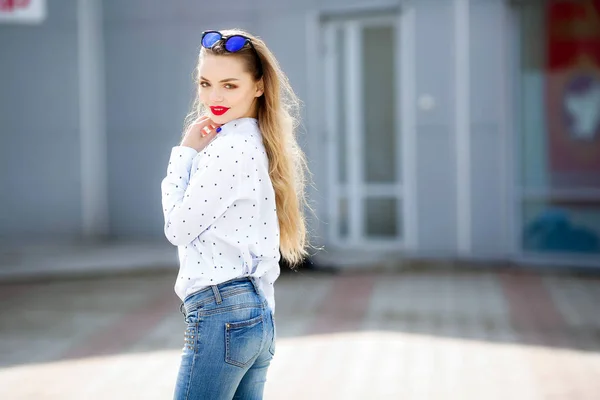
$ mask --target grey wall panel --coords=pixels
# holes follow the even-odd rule
[[[418,253],[447,255],[456,253],[456,188],[455,169],[452,168],[455,162],[453,138],[448,132],[448,127],[444,125],[421,125],[416,128],[418,132],[417,145],[417,165],[418,177],[417,181],[418,237]]]
[[[414,2],[416,24],[415,45],[416,97],[426,94],[433,96],[436,106],[428,111],[417,108],[416,122],[417,196],[418,252],[426,254],[455,254],[457,244],[456,197],[456,165],[454,129],[455,102],[454,97],[454,31],[452,2],[442,2],[431,0]]]
[[[20,241],[33,238],[70,238],[79,235],[81,223],[78,116],[78,91],[76,1],[47,1],[47,19],[39,25],[0,25],[0,158],[2,162],[0,173],[0,207],[2,214],[0,221],[0,235],[2,241]]]
[[[417,116],[417,124],[432,124],[448,126],[448,130],[443,131],[443,134],[451,134],[454,122],[455,103],[454,82],[455,78],[454,57],[455,53],[454,46],[454,18],[453,1],[447,1],[425,0],[414,3],[416,26],[415,38],[416,92],[417,96],[424,94],[430,94],[435,100],[435,107],[427,111],[420,111]]]
[[[485,126],[474,124],[472,128],[472,201],[472,251],[474,255],[491,256],[505,255],[507,221],[506,212],[506,200],[503,194],[503,185],[502,180],[504,176],[502,154],[501,150],[503,138],[498,134],[498,126],[491,125]]]
[[[494,256],[501,256],[506,254],[508,235],[507,189],[506,140],[511,133],[504,130],[509,125],[504,121],[506,104],[504,94],[510,81],[506,78],[508,61],[506,60],[507,36],[504,25],[505,5],[501,2],[473,1],[470,7],[470,97],[471,119],[471,158],[472,252],[477,255]]]

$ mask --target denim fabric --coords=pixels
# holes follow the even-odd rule
[[[208,400],[231,399],[262,399],[267,370],[275,353],[275,325],[273,316],[266,299],[253,278],[241,278],[206,288],[185,298],[182,306],[186,327],[180,365],[173,399],[204,399]]]

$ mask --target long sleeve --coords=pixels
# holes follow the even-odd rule
[[[166,238],[174,245],[184,245],[190,243],[205,230],[237,200],[242,182],[243,160],[241,154],[236,153],[235,143],[225,137],[217,138],[198,154],[194,149],[182,146],[177,146],[172,149],[166,176],[161,183],[163,209],[165,220],[164,230]],[[191,171],[195,156],[200,157],[197,170]]]

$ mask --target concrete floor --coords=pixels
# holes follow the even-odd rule
[[[269,372],[265,399],[526,399],[600,399],[600,279],[519,272],[428,272],[327,274],[307,271],[282,275],[276,286],[278,350]],[[172,287],[176,272],[141,274],[124,277],[66,280],[32,284],[0,283],[0,399],[171,399],[184,337],[184,322]]]

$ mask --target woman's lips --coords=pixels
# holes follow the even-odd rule
[[[223,115],[225,113],[230,109],[226,107],[216,106],[218,107],[210,107],[212,113],[217,116]]]

